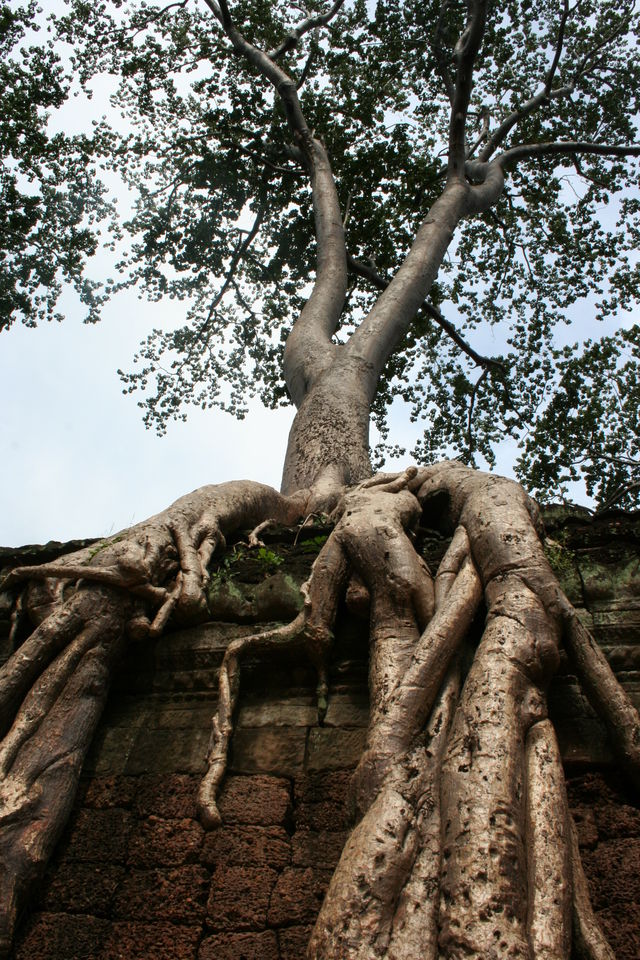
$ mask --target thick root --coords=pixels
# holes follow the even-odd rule
[[[319,718],[326,711],[328,661],[337,611],[342,598],[369,612],[371,713],[365,752],[352,780],[352,796],[362,817],[347,843],[313,933],[308,956],[314,960],[457,960],[461,957],[488,960],[568,960],[572,946],[588,960],[613,960],[589,905],[575,840],[571,839],[557,746],[546,713],[545,690],[558,662],[562,635],[592,701],[602,712],[626,762],[639,769],[640,723],[559,587],[541,549],[536,508],[516,484],[453,463],[372,478],[345,494],[335,510],[336,527],[319,553],[304,591],[304,611],[290,625],[233,641],[227,649],[220,672],[220,694],[199,801],[200,817],[209,828],[221,822],[215,799],[225,771],[243,657],[305,650],[317,669]],[[38,569],[20,568],[10,575],[37,627],[0,672],[0,718],[8,731],[0,747],[0,848],[2,852],[0,936],[7,951],[17,909],[42,871],[68,814],[84,757],[104,704],[111,672],[127,635],[138,639],[159,634],[171,619],[192,622],[204,616],[208,561],[232,531],[252,526],[255,543],[266,523],[300,521],[309,510],[309,496],[284,497],[259,484],[243,483],[204,488],[178,501],[167,511],[102,544]],[[434,580],[411,539],[424,508],[444,502],[454,536]],[[465,680],[461,675],[462,649],[482,601],[487,611],[485,630]]]
[[[552,725],[546,720],[534,725],[529,731],[526,743],[526,818],[528,861],[528,885],[529,897],[527,927],[533,956],[538,960],[569,960],[571,953],[571,923],[573,896],[572,865],[570,850],[570,824],[564,777],[558,745]]]
[[[306,496],[285,498],[269,487],[247,482],[206,487],[176,501],[168,510],[102,543],[38,568],[24,567],[11,571],[2,588],[19,587],[23,604],[37,628],[0,670],[0,720],[6,733],[0,748],[0,957],[8,953],[17,912],[42,873],[71,809],[83,761],[105,704],[110,678],[127,635],[140,639],[161,633],[171,616],[192,622],[206,615],[207,566],[216,547],[224,543],[226,534],[239,528],[255,526],[269,516],[289,524],[305,515]],[[24,582],[43,586],[21,589]]]
[[[406,951],[413,945],[425,959],[435,956],[437,899],[433,897],[438,884],[440,839],[439,794],[438,786],[440,766],[459,691],[459,670],[453,670],[445,686],[421,745],[397,758],[393,769],[360,822],[353,830],[334,874],[309,945],[308,956],[311,960],[366,960],[373,957],[402,958],[413,956]],[[421,899],[425,889],[433,895],[427,901]]]

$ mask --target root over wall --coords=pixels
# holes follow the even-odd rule
[[[342,610],[330,666],[328,708],[323,727],[316,722],[316,676],[305,660],[249,664],[245,669],[228,774],[218,803],[224,826],[207,834],[198,821],[195,804],[205,762],[211,717],[217,696],[217,670],[229,640],[254,631],[257,618],[285,622],[297,613],[295,583],[305,579],[325,531],[313,527],[294,544],[292,533],[263,533],[266,549],[261,561],[239,560],[231,577],[214,580],[225,621],[171,633],[131,648],[119,671],[93,747],[86,762],[72,818],[40,890],[20,920],[14,960],[138,958],[161,960],[299,960],[303,955],[324,894],[343,847],[349,823],[347,786],[363,750],[368,716],[366,623]],[[640,804],[614,766],[604,731],[570,675],[562,668],[551,689],[550,703],[568,776],[568,790],[594,910],[619,960],[636,960],[640,953]],[[593,522],[579,513],[547,513],[547,554],[571,600],[582,612],[636,705],[640,688],[640,519],[617,514]],[[447,542],[437,531],[422,531],[422,552],[430,566],[443,555]],[[37,552],[29,559],[3,554],[2,565],[52,559]]]

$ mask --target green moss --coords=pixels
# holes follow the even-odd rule
[[[544,552],[552,568],[561,581],[569,580],[574,577],[576,573],[576,556],[574,552],[557,540],[553,540],[549,538],[544,541]]]

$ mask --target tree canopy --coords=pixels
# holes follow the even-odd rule
[[[71,1],[48,17],[33,3],[5,6],[0,23],[2,50],[2,324],[52,318],[61,283],[73,281],[95,320],[102,296],[135,283],[149,298],[172,297],[186,318],[172,330],[151,330],[124,382],[126,391],[142,391],[145,422],[161,431],[169,418],[184,416],[185,405],[218,406],[240,416],[253,393],[269,406],[289,402],[282,374],[282,350],[317,269],[310,181],[287,116],[287,102],[232,43],[224,23],[225,4],[192,0],[163,4]],[[393,396],[401,396],[426,429],[413,454],[422,463],[452,454],[466,463],[495,462],[496,445],[508,437],[522,450],[516,470],[536,496],[556,496],[567,480],[582,477],[599,504],[639,503],[639,328],[631,320],[638,295],[637,113],[640,85],[639,22],[634,3],[509,3],[490,7],[474,67],[467,112],[466,170],[470,183],[482,181],[487,164],[499,157],[507,182],[497,202],[462,221],[430,295],[383,371],[372,410],[384,437],[379,459],[393,447],[384,419]],[[335,338],[345,342],[403,261],[423,218],[441,192],[447,177],[455,62],[468,14],[466,4],[442,2],[314,3],[306,10],[295,4],[243,0],[232,8],[233,23],[254,49],[265,51],[294,83],[306,122],[327,149],[344,218],[349,271],[348,297]],[[126,122],[97,119],[83,137],[51,132],[46,118],[79,87],[90,93],[96,75],[114,77],[114,105]],[[98,227],[107,216],[112,237],[126,236],[117,280],[99,291],[85,276],[85,265],[99,242]],[[134,214],[126,224],[116,224],[99,179],[103,168],[116,169],[137,196]]]

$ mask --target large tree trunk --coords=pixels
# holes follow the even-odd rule
[[[289,436],[281,487],[283,494],[288,495],[302,489],[314,489],[314,500],[318,502],[325,500],[325,507],[345,488],[363,480],[371,475],[369,452],[370,388],[371,372],[362,364],[343,355],[317,377],[298,409]]]

